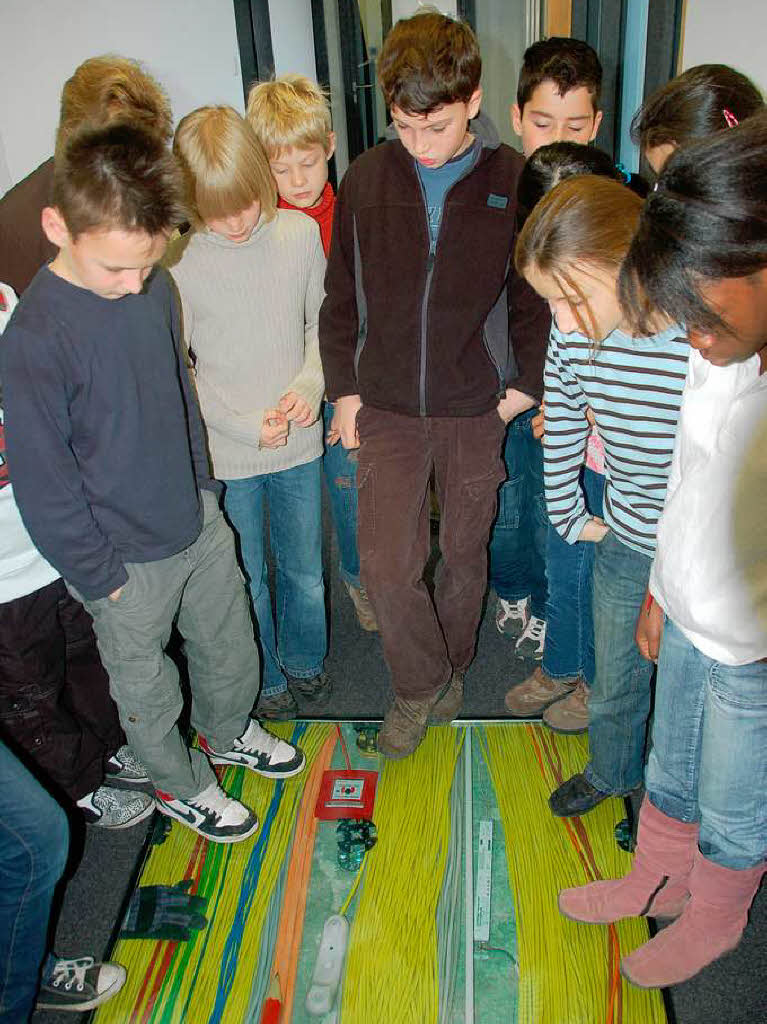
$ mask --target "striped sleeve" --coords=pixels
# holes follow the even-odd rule
[[[588,402],[579,382],[568,362],[566,350],[560,345],[557,331],[551,331],[544,375],[545,399],[544,472],[547,511],[552,524],[567,543],[576,542],[586,522],[591,518],[586,508],[580,477],[590,427],[585,415]]]

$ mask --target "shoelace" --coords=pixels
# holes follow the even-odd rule
[[[520,643],[525,638],[534,640],[539,645],[545,634],[545,621],[532,616],[520,639]]]
[[[244,751],[256,754],[261,753],[265,753],[270,756],[276,751],[279,742],[279,738],[273,735],[256,724],[255,727],[250,725],[248,731],[253,733],[250,738],[246,739],[243,737],[235,742],[235,748]]]
[[[83,992],[85,985],[85,975],[87,970],[93,966],[95,961],[91,956],[72,960],[57,960],[54,968],[51,986],[59,988],[62,984],[67,992],[75,985],[77,992]]]
[[[203,810],[209,810],[218,815],[223,815],[232,801],[221,788],[221,787],[214,783],[196,797],[185,801],[188,803]]]
[[[527,598],[521,599],[511,602],[501,598],[500,602],[504,612],[507,617],[515,618],[524,620],[526,612]]]

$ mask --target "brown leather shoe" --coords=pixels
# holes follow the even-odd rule
[[[344,581],[345,586],[354,605],[359,624],[365,631],[377,631],[378,627],[375,613],[369,598],[364,588],[354,586],[348,582]]]
[[[428,723],[434,725],[450,723],[457,717],[461,709],[463,701],[465,670],[454,670],[450,679],[437,696],[436,700],[431,709],[428,716]]]
[[[588,688],[584,680],[579,680],[574,691],[563,699],[557,701],[545,709],[542,718],[544,724],[557,733],[568,734],[578,734],[588,731],[589,718],[588,711]]]
[[[413,753],[425,735],[429,713],[434,703],[433,699],[417,701],[395,697],[394,703],[387,712],[378,735],[378,751],[390,759],[401,759]]]
[[[530,676],[507,692],[504,702],[508,711],[516,717],[538,717],[545,708],[571,693],[577,682],[577,677],[567,677],[556,680],[543,671],[540,667],[536,667]]]

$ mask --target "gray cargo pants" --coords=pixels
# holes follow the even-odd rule
[[[187,748],[177,724],[183,703],[177,668],[165,652],[175,620],[183,637],[192,694],[191,723],[215,750],[227,751],[246,728],[259,687],[259,661],[244,583],[236,561],[233,534],[223,518],[214,494],[203,490],[204,521],[200,536],[186,549],[164,560],[125,564],[129,577],[118,599],[81,600],[92,617],[102,661],[110,677],[110,687],[128,742],[146,767],[156,789],[184,799],[198,794],[216,779],[212,768],[202,751]]]

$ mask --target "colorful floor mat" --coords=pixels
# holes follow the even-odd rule
[[[300,744],[307,755],[307,770],[295,779],[275,784],[242,769],[228,769],[223,776],[224,788],[255,808],[263,825],[254,839],[228,846],[209,844],[176,822],[156,831],[161,843],[151,846],[138,886],[173,885],[190,878],[189,892],[205,898],[207,924],[186,941],[119,940],[111,957],[128,968],[128,981],[121,993],[95,1013],[96,1024],[259,1024],[266,990],[277,969],[285,1003],[279,1024],[660,1024],[666,1019],[660,994],[629,987],[617,973],[619,955],[646,941],[648,925],[641,919],[611,928],[581,926],[560,917],[556,905],[557,890],[595,877],[611,877],[626,872],[630,861],[615,840],[614,827],[625,813],[622,801],[609,801],[583,819],[568,822],[552,818],[545,799],[559,779],[566,777],[587,761],[586,738],[556,736],[541,727],[517,723],[430,729],[416,756],[394,763],[362,755],[352,724],[344,724],[343,739],[353,767],[380,771],[374,816],[380,836],[357,875],[340,866],[335,822],[314,823],[312,810],[324,766],[330,761],[335,727],[325,723],[278,726],[278,733]],[[344,906],[351,927],[345,978],[327,1018],[309,1014],[305,1005],[324,920]],[[473,930],[474,906],[465,914],[465,847],[471,845],[475,889],[490,872],[489,933],[482,941],[466,942],[466,923]],[[493,831],[492,857],[476,887],[480,822]],[[331,760],[334,768],[345,768],[344,753],[337,744]]]

